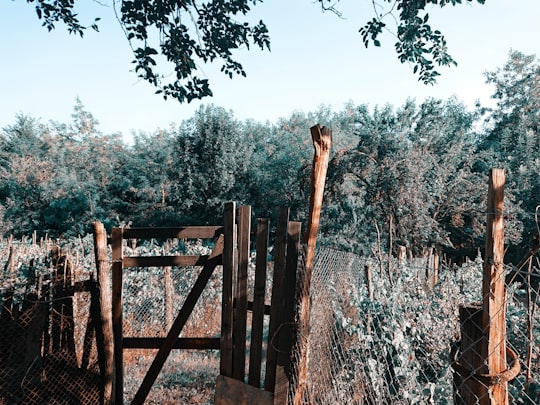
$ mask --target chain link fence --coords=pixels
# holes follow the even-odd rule
[[[203,267],[177,267],[151,268],[130,268],[124,270],[123,293],[123,325],[124,337],[165,337],[173,323],[200,272]],[[219,350],[172,350],[152,388],[145,403],[150,404],[178,403],[183,404],[213,404],[215,378],[219,372]],[[221,314],[222,268],[218,265],[199,299],[182,332],[180,337],[207,338],[220,336]],[[124,402],[130,403],[137,391],[157,352],[155,349],[124,349]],[[124,247],[125,256],[172,255],[176,253],[194,255],[209,255],[212,249],[200,243],[186,245],[179,241],[160,244],[151,243],[133,248]]]
[[[463,379],[454,379],[457,373],[452,353],[456,353],[461,338],[460,309],[482,301],[482,264],[479,260],[457,267],[439,269],[438,274],[424,261],[400,262],[394,259],[381,261],[320,247],[317,251],[311,282],[311,308],[309,333],[307,389],[303,398],[304,404],[475,404],[480,398],[464,400],[461,396]],[[540,404],[540,398],[540,325],[537,297],[538,290],[531,289],[519,283],[512,283],[508,288],[507,311],[507,346],[517,354],[522,371],[507,384],[511,404]],[[292,402],[294,388],[299,384],[294,372],[288,401]],[[292,355],[294,371],[300,360],[297,349]],[[476,378],[483,370],[471,370]],[[538,273],[540,269],[532,267],[531,271]]]
[[[38,242],[29,238],[18,241],[0,239],[0,263],[4,263],[0,289],[0,404],[97,404],[100,400],[99,369],[97,365],[96,347],[90,315],[89,271],[93,266],[91,238],[76,240],[76,246],[68,245],[61,249],[49,240]],[[71,249],[78,250],[76,255],[70,253]]]

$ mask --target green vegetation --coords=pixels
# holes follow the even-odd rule
[[[274,124],[238,121],[230,111],[211,105],[199,109],[195,116],[169,131],[136,135],[133,145],[125,145],[119,136],[100,133],[97,122],[77,99],[71,124],[43,123],[22,114],[0,132],[0,232],[4,235],[48,234],[53,237],[86,234],[93,219],[103,221],[107,227],[130,223],[135,226],[156,226],[219,223],[223,202],[230,200],[252,205],[258,217],[272,216],[278,205],[290,206],[294,219],[305,220],[312,154],[309,127],[317,123],[332,127],[334,135],[334,149],[329,171],[321,229],[323,243],[351,251],[370,251],[379,237],[385,249],[391,232],[394,247],[400,243],[416,254],[434,244],[451,256],[474,255],[483,245],[487,172],[490,167],[505,167],[508,174],[506,197],[508,257],[515,260],[523,248],[529,248],[536,231],[534,212],[539,203],[540,147],[540,62],[536,58],[513,51],[504,67],[486,75],[488,81],[495,84],[496,108],[468,111],[458,100],[427,100],[419,104],[411,101],[400,107],[384,106],[371,110],[365,105],[347,105],[342,111],[333,112],[323,107],[312,113],[296,113]]]

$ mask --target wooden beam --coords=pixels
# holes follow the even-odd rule
[[[236,298],[236,306],[234,310],[234,330],[233,339],[234,343],[233,356],[233,378],[243,381],[245,376],[246,351],[247,319],[247,292],[248,270],[250,247],[251,215],[251,207],[247,206],[240,206],[238,216],[238,260]]]
[[[269,230],[269,219],[258,219],[256,242],[256,265],[255,274],[254,297],[252,313],[252,326],[248,383],[253,386],[259,388],[261,380],[262,348],[265,307],[266,277],[268,248]]]
[[[287,247],[286,266],[284,278],[283,291],[281,300],[282,326],[279,332],[279,351],[277,359],[276,374],[276,381],[274,393],[274,400],[276,404],[283,404],[287,403],[288,390],[290,382],[289,377],[291,370],[291,353],[293,345],[293,338],[295,330],[294,325],[294,314],[299,251],[300,251],[301,222],[289,222],[288,227]]]
[[[220,374],[227,377],[232,377],[232,366],[233,362],[232,358],[233,346],[232,334],[233,328],[233,283],[234,261],[235,233],[235,214],[236,210],[234,202],[229,202],[224,204],[224,239],[223,262],[222,308],[220,354]]]
[[[280,305],[282,301],[282,295],[286,262],[286,254],[287,232],[289,217],[289,208],[280,207],[274,245],[274,264],[271,303],[271,309],[268,338],[266,368],[265,383],[264,387],[266,391],[274,392],[276,379],[277,349],[279,342],[278,332],[282,322],[282,314],[280,311]]]
[[[172,349],[182,349],[205,350],[216,350],[220,349],[220,338],[177,338],[172,347]],[[163,344],[166,338],[149,337],[151,338],[137,337],[123,337],[123,349],[159,349]]]
[[[123,337],[123,321],[122,308],[123,304],[122,295],[123,286],[122,249],[123,241],[121,228],[113,228],[111,237],[112,251],[112,323],[114,339],[114,364],[115,374],[113,390],[114,392],[114,401],[115,405],[123,405],[123,345],[122,341]]]
[[[128,228],[123,228],[123,238],[126,239],[216,239],[223,231],[223,226],[190,226],[188,227],[173,227],[151,228],[144,227]]]
[[[206,262],[209,256],[203,255],[204,256],[191,255],[178,255],[174,256],[131,256],[123,258],[123,268],[138,267],[168,267],[203,266]]]

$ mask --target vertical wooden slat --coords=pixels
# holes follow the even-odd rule
[[[235,202],[229,202],[224,204],[224,240],[223,263],[222,319],[221,320],[220,355],[220,374],[227,377],[232,377],[232,358],[233,344],[232,337],[233,315],[233,281],[234,259],[234,249],[235,241],[234,237],[235,221]]]
[[[237,287],[235,299],[235,320],[233,340],[234,340],[233,363],[233,378],[243,381],[245,376],[246,346],[247,310],[247,285],[250,242],[251,212],[251,207],[247,206],[240,206],[238,216],[238,256]]]
[[[487,336],[487,346],[485,354],[485,361],[489,374],[497,374],[506,370],[506,323],[505,319],[506,305],[506,293],[503,260],[504,262],[504,229],[503,206],[505,178],[505,173],[503,169],[491,169],[489,179],[487,210],[487,223],[486,246],[483,274],[483,327]],[[490,392],[491,404],[503,405],[508,404],[508,382],[502,382],[491,387]]]
[[[279,404],[286,404],[289,384],[290,366],[290,359],[293,342],[294,328],[294,314],[297,272],[298,268],[298,259],[300,246],[301,222],[289,222],[288,229],[286,264],[281,302],[282,324],[279,333],[279,351],[277,359],[276,376],[276,380],[274,394],[274,403]]]
[[[266,278],[268,248],[269,226],[269,219],[258,219],[256,246],[256,266],[252,320],[252,326],[250,350],[250,359],[248,383],[253,386],[260,387],[262,355],[263,327],[265,304]]]
[[[280,301],[281,303],[286,260],[286,250],[287,232],[289,216],[289,208],[281,207],[279,211],[274,250],[274,266],[272,290],[271,305],[271,310],[268,339],[265,384],[264,388],[268,391],[274,392],[276,377],[277,347],[279,343],[279,339],[277,333],[281,324]]]
[[[113,228],[112,231],[112,297],[112,323],[114,338],[114,361],[115,375],[113,391],[114,391],[114,401],[115,405],[119,405],[123,404],[123,322],[122,309],[123,303],[122,299],[123,279],[123,267],[122,262],[123,254],[122,249],[123,241],[123,228]]]

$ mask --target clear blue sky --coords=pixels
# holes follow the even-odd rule
[[[471,107],[476,99],[488,104],[492,89],[484,84],[483,72],[501,67],[506,62],[510,48],[540,56],[540,0],[487,0],[484,6],[474,3],[430,11],[433,26],[441,29],[446,35],[451,53],[459,64],[456,68],[442,69],[437,86],[426,86],[418,82],[409,66],[400,64],[394,52],[392,36],[386,36],[381,48],[364,49],[358,30],[372,15],[371,0],[343,0],[337,5],[346,19],[340,19],[331,13],[323,13],[313,0],[268,0],[254,8],[250,18],[264,20],[270,29],[272,52],[239,51],[238,57],[247,72],[247,78],[238,77],[231,80],[212,67],[203,68],[214,90],[214,97],[187,104],[180,104],[173,100],[164,101],[151,86],[138,80],[132,70],[131,51],[107,1],[99,3],[89,0],[81,0],[80,19],[88,23],[96,16],[102,17],[100,33],[89,31],[83,39],[68,34],[60,24],[51,34],[41,27],[32,5],[23,0],[3,0],[0,5],[0,128],[13,123],[16,114],[20,112],[39,118],[45,123],[52,119],[69,124],[76,96],[80,98],[85,106],[100,123],[100,128],[104,133],[122,132],[127,140],[132,130],[153,131],[166,128],[191,116],[200,105],[211,103],[233,110],[237,118],[273,122],[298,110],[309,112],[324,103],[339,111],[346,102],[401,105],[408,97],[420,101],[428,97],[446,98],[455,95]]]

